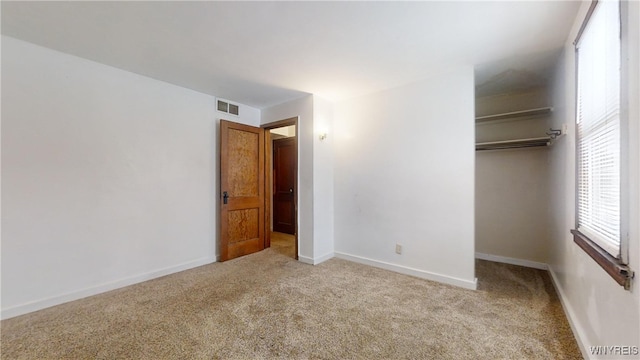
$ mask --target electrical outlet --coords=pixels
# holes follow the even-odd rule
[[[398,244],[396,244],[395,251],[397,254],[401,254],[402,252],[402,246]]]
[[[568,124],[564,123],[563,125],[562,123],[562,127],[561,129],[562,135],[563,135],[567,134],[568,130]]]

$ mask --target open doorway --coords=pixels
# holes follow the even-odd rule
[[[298,173],[297,118],[291,118],[262,126],[265,130],[266,149],[265,153],[266,165],[266,222],[268,228],[266,232],[265,247],[271,247],[274,251],[293,258],[298,259],[297,223],[297,185]]]

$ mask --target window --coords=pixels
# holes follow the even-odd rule
[[[576,106],[577,150],[577,230],[572,231],[576,242],[622,285],[628,288],[632,274],[625,265],[627,259],[623,242],[626,241],[626,233],[623,229],[624,219],[622,199],[622,161],[625,150],[621,131],[623,120],[621,116],[621,21],[619,0],[594,2],[576,41],[577,73],[577,102]]]
[[[620,56],[619,13],[617,1],[606,1],[597,5],[577,46],[578,64],[577,129],[578,181],[578,230],[586,235],[614,257],[620,258]]]

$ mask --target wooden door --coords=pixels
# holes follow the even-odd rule
[[[220,242],[220,260],[224,261],[259,251],[264,249],[265,190],[264,183],[264,129],[221,120],[220,124],[221,144],[221,152],[220,173],[221,177],[220,200],[221,233]]]
[[[296,222],[295,200],[294,195],[296,179],[296,170],[297,154],[296,137],[273,140],[273,231],[291,234],[295,234]]]

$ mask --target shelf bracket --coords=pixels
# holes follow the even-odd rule
[[[546,132],[546,135],[550,137],[550,139],[555,139],[559,136],[562,135],[562,131],[563,130],[550,128],[548,132]]]

